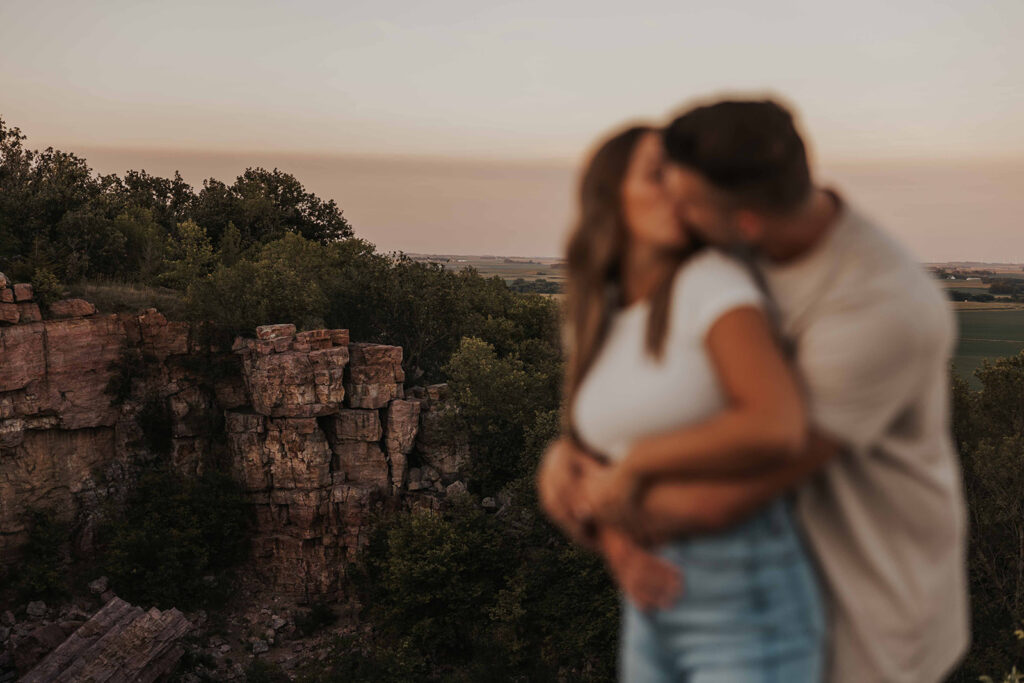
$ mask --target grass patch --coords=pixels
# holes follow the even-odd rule
[[[185,319],[186,309],[181,293],[170,288],[149,286],[136,283],[130,283],[95,281],[82,281],[70,286],[69,289],[72,297],[84,299],[94,304],[99,312],[108,313],[137,313],[149,308],[156,308],[168,318],[178,320]]]

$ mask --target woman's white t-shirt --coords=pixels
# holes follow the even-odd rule
[[[646,328],[650,302],[646,298],[613,313],[607,337],[591,367],[584,377],[575,397],[574,414],[576,432],[587,447],[614,460],[624,459],[635,439],[707,420],[726,407],[726,398],[705,346],[706,335],[716,321],[727,312],[740,306],[754,306],[764,311],[763,294],[744,265],[719,251],[708,247],[682,264],[673,277],[667,334],[663,356],[657,361],[645,349]]]

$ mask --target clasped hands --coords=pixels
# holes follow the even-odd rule
[[[643,546],[650,543],[640,508],[646,482],[623,461],[611,464],[599,464],[580,480],[580,491],[577,500],[577,513],[580,519],[586,522],[597,522],[620,528]]]
[[[602,553],[618,585],[639,608],[646,610],[670,605],[678,597],[682,587],[682,575],[679,569],[650,549],[666,538],[658,538],[656,531],[642,513],[641,504],[646,482],[625,463],[604,464],[582,450],[572,440],[562,437],[549,446],[538,473],[538,484],[541,503],[548,516],[575,540]]]

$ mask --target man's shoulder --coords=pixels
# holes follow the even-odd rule
[[[951,308],[941,288],[914,254],[875,219],[863,212],[855,205],[845,204],[832,247],[834,252],[831,267],[833,271],[826,279],[828,292],[817,316],[821,321],[832,320],[835,316],[860,318],[862,322],[891,325],[895,331],[907,327],[940,337],[949,332],[952,324]]]
[[[906,301],[907,305],[924,303],[922,296],[933,299],[932,303],[942,302],[942,297],[927,296],[942,292],[921,261],[899,240],[876,220],[854,206],[848,208],[843,218],[843,239],[839,245],[841,252],[839,258],[844,264],[847,278],[860,280],[859,284],[844,282],[844,287],[863,292],[866,297],[874,297],[884,292],[892,302]]]

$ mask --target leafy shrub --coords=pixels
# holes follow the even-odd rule
[[[54,273],[48,268],[37,268],[31,279],[34,298],[44,309],[49,307],[52,303],[62,298],[63,292],[63,288],[60,282]]]
[[[392,673],[368,680],[399,680],[414,673],[417,680],[456,680],[556,681],[561,674],[575,680],[607,680],[613,677],[618,623],[618,596],[599,558],[565,543],[536,511],[531,481],[524,479],[508,489],[513,501],[504,515],[485,514],[472,494],[456,499],[443,511],[392,514],[379,518],[370,542],[349,574],[365,608],[362,617],[375,626],[374,636],[360,641],[359,647],[332,660],[333,670],[355,677],[379,664],[385,652],[395,652]]]
[[[198,477],[184,477],[164,466],[144,473],[120,509],[111,515],[101,534],[103,545],[103,565],[114,589],[130,601],[164,608],[174,606],[184,609],[218,604],[226,597],[227,571],[247,556],[252,521],[251,509],[241,488],[225,474],[208,472]]]
[[[68,594],[68,572],[70,565],[70,537],[71,525],[59,518],[54,511],[33,509],[27,512],[29,532],[27,542],[22,546],[20,560],[13,569],[12,585],[21,601],[41,599],[63,598]]]
[[[962,379],[953,382],[954,433],[961,456],[970,527],[969,561],[972,619],[972,646],[967,658],[951,681],[976,681],[980,675],[1024,666],[1024,644],[1006,632],[1005,624],[1021,623],[1024,616],[1024,547],[1019,539],[1024,538],[1024,443],[1024,353],[1016,356],[986,362],[975,372],[983,388],[974,392]]]

